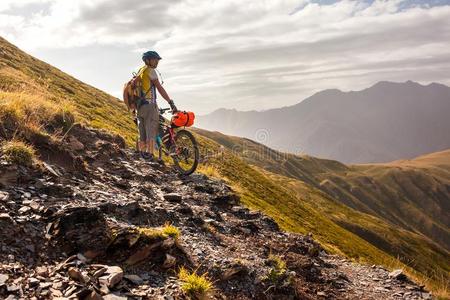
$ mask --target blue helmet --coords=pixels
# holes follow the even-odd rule
[[[158,59],[158,60],[162,59],[156,51],[148,51],[142,54],[142,60],[145,61],[147,59]]]

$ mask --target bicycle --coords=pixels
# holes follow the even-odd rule
[[[159,123],[158,134],[156,138],[156,145],[158,152],[158,159],[162,161],[163,159],[163,154],[171,158],[178,173],[186,176],[192,174],[197,168],[199,160],[199,153],[198,144],[192,133],[185,129],[181,129],[165,119],[163,115],[167,112],[172,112],[170,108],[159,109]],[[137,151],[139,151],[138,143],[137,141],[136,146]]]

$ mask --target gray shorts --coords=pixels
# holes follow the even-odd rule
[[[141,142],[147,142],[154,141],[156,137],[159,123],[159,114],[157,105],[155,102],[151,102],[148,104],[144,104],[139,107],[137,114],[139,134]]]

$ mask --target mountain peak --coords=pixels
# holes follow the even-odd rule
[[[326,89],[318,92],[314,94],[311,97],[318,95],[324,95],[331,96],[340,94],[344,92],[339,89],[335,88],[330,88],[332,89]]]
[[[384,81],[380,81],[367,89],[374,89],[372,88],[378,89],[407,86],[410,87],[414,86],[415,87],[422,87],[424,86],[419,83],[411,80],[408,80],[404,82]]]
[[[433,82],[430,83],[426,86],[428,87],[435,88],[439,88],[450,89],[450,87],[444,84]]]

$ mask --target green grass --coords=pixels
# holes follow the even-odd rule
[[[4,142],[1,146],[1,150],[2,154],[6,159],[8,161],[12,163],[27,166],[33,165],[32,164],[35,159],[35,151],[33,147],[21,141],[15,140]]]
[[[176,227],[172,225],[168,224],[166,224],[161,230],[162,234],[167,237],[171,237],[177,240],[180,236],[181,234],[180,230]]]
[[[281,257],[276,255],[270,254],[268,258],[268,261],[271,266],[270,270],[266,276],[265,280],[268,280],[275,284],[279,282],[283,279],[285,274],[286,274],[287,269],[285,261]]]
[[[189,296],[195,299],[201,299],[206,298],[207,294],[212,291],[213,287],[213,283],[209,280],[206,274],[200,275],[196,274],[196,272],[192,272],[187,271],[183,266],[179,271],[178,276],[179,279],[182,283],[181,287],[184,292]]]
[[[161,229],[157,228],[137,227],[136,230],[139,235],[137,236],[139,237],[143,237],[151,240],[161,238],[161,239],[166,238],[166,236]]]
[[[150,239],[155,239],[160,238],[164,239],[169,237],[173,238],[177,240],[180,236],[181,234],[180,230],[176,227],[172,225],[168,224],[167,224],[160,228],[159,228],[137,227],[136,230],[139,235],[139,236],[144,237]]]

